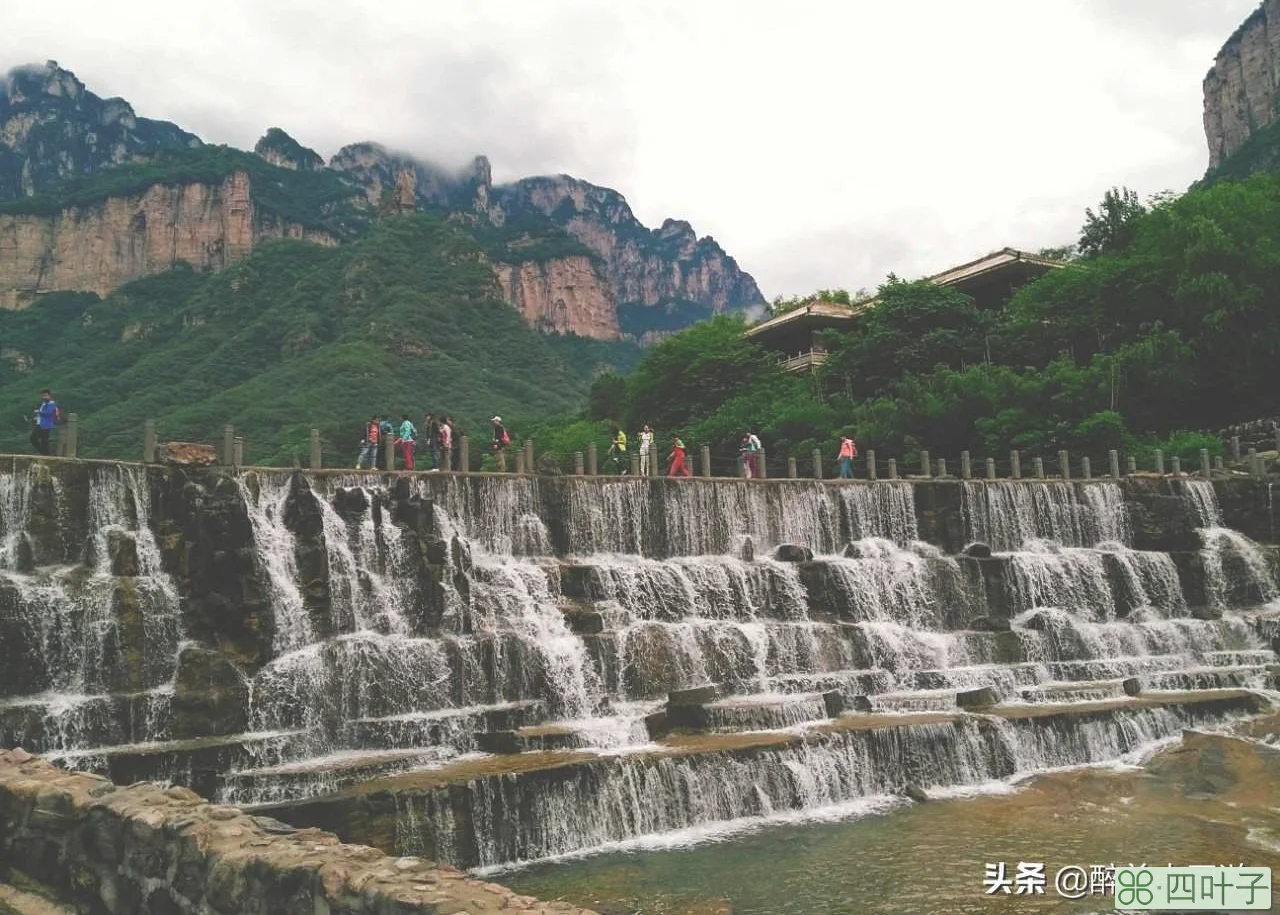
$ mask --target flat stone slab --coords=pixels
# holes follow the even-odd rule
[[[963,691],[956,694],[956,703],[960,708],[968,710],[989,708],[998,704],[999,698],[995,691],[990,687],[981,687],[976,689]]]
[[[703,705],[715,701],[719,695],[719,688],[713,684],[672,691],[668,695],[668,706]]]

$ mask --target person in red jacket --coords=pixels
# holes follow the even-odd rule
[[[673,444],[672,451],[670,456],[671,460],[670,470],[668,475],[674,477],[678,476],[687,477],[692,476],[691,471],[686,464],[685,453],[685,446],[681,438],[677,436],[673,438]]]

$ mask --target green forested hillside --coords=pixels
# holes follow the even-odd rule
[[[962,451],[1003,459],[1010,448],[1052,459],[1060,448],[1101,461],[1112,447],[1139,456],[1158,445],[1193,462],[1201,447],[1222,451],[1218,437],[1188,434],[1186,430],[1213,430],[1280,411],[1280,175],[1259,174],[1242,181],[1224,181],[1143,205],[1132,192],[1110,192],[1098,212],[1088,212],[1078,248],[1086,255],[1020,290],[1004,307],[986,311],[956,290],[891,277],[851,332],[828,338],[829,358],[817,376],[785,375],[772,355],[742,336],[743,324],[722,318],[676,335],[647,351],[636,371],[626,379],[603,377],[593,386],[584,423],[547,422],[544,441],[560,428],[603,442],[605,420],[621,421],[630,431],[648,422],[664,437],[679,430],[691,445],[709,444],[720,456],[731,456],[743,431],[756,429],[779,464],[790,454],[805,459],[816,446],[833,459],[842,430],[884,458],[925,450],[954,459]],[[566,451],[584,446],[566,439],[557,446]]]
[[[350,458],[364,417],[375,411],[409,412],[419,422],[424,411],[450,411],[482,437],[484,419],[492,413],[551,413],[577,408],[596,368],[627,369],[634,360],[634,347],[548,338],[529,329],[519,314],[500,299],[480,246],[464,228],[438,216],[425,214],[381,221],[362,238],[336,250],[288,240],[266,244],[243,262],[212,276],[179,269],[126,285],[102,301],[89,294],[53,294],[23,312],[0,312],[0,451],[27,451],[27,416],[41,388],[51,387],[66,410],[80,415],[81,454],[93,457],[137,457],[144,419],[156,418],[162,439],[216,442],[223,423],[232,422],[245,434],[250,461],[283,464],[306,452],[310,428],[320,427],[328,450]]]

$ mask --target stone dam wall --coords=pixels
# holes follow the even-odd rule
[[[945,789],[1117,758],[1182,731],[1259,713],[1274,673],[1280,606],[1274,484],[1264,478],[966,481],[690,480],[203,469],[6,457],[0,464],[0,640],[17,660],[0,666],[0,744],[121,782],[155,781],[396,854],[422,854],[455,867],[493,869],[729,821],[815,811],[866,797]]]
[[[0,883],[24,888],[28,899],[51,899],[47,911],[106,913],[113,915],[251,915],[405,915],[504,911],[534,915],[590,913],[564,903],[544,903],[415,858],[390,858],[371,848],[341,844],[335,836],[312,828],[299,830],[228,807],[212,805],[188,789],[142,783],[122,788],[94,775],[68,773],[20,751],[0,751]]]

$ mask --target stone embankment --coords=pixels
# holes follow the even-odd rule
[[[343,844],[333,835],[314,829],[299,830],[228,807],[211,805],[190,790],[144,783],[122,788],[93,775],[67,773],[18,749],[0,753],[0,891],[0,912],[7,911],[69,911],[109,912],[113,915],[172,915],[176,913],[303,913],[311,915],[514,912],[592,914],[562,902],[545,903],[416,858],[391,858],[369,847]]]

